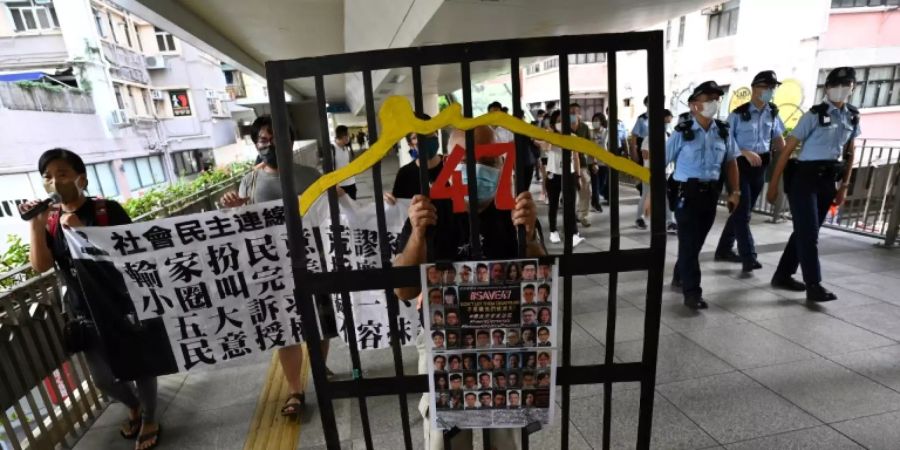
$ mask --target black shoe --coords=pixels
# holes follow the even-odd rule
[[[806,289],[806,293],[807,301],[814,302],[826,302],[830,301],[837,300],[837,296],[832,292],[823,287],[821,284],[812,284]]]
[[[683,286],[681,280],[676,278],[673,278],[671,282],[671,288],[674,290],[679,291],[681,290]]]
[[[771,285],[776,288],[799,292],[806,291],[806,285],[802,282],[796,280],[792,277],[780,277],[777,275],[771,279]]]
[[[714,260],[719,261],[737,263],[742,263],[743,259],[735,252],[731,248],[726,251],[718,251],[715,253]]]
[[[742,267],[742,272],[748,273],[754,271],[752,270],[761,269],[762,265],[756,260],[752,260],[754,261],[747,262],[743,262]]]
[[[636,220],[635,224],[637,228],[642,229],[642,230],[647,228],[647,226],[645,220],[642,218],[640,218]]]
[[[684,304],[689,308],[695,310],[707,309],[708,305],[705,301],[701,296],[689,296],[691,297],[686,296],[684,299]]]
[[[600,203],[594,203],[593,202],[592,207],[595,212],[602,213],[603,211],[603,209]]]

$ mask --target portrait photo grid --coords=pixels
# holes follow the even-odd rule
[[[484,261],[427,264],[422,266],[424,321],[429,348],[429,368],[433,426],[439,429],[460,428],[503,428],[524,426],[535,421],[546,424],[553,418],[554,393],[557,341],[557,270],[552,259],[523,259],[518,260]]]

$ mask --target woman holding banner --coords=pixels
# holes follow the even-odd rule
[[[117,311],[109,301],[93,298],[87,298],[74,266],[62,228],[75,228],[85,226],[102,226],[130,224],[131,220],[123,208],[116,201],[85,197],[88,182],[86,167],[82,159],[72,151],[56,148],[44,152],[39,159],[38,166],[46,190],[57,204],[31,218],[29,261],[33,269],[41,274],[55,266],[65,287],[64,305],[68,318],[64,334],[64,345],[69,353],[83,352],[95,384],[104,394],[121,402],[128,408],[128,418],[121,424],[120,433],[126,440],[136,439],[136,450],[146,450],[157,446],[161,429],[156,421],[157,381],[155,376],[140,377],[134,380],[122,380],[115,377],[110,353],[104,350],[111,347],[97,328],[109,329],[125,323],[133,313],[132,309]],[[47,204],[40,201],[31,201],[19,205],[20,212],[24,214]],[[116,325],[102,322],[120,322]],[[103,311],[97,311],[99,305]]]

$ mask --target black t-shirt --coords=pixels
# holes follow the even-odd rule
[[[437,210],[438,219],[434,231],[434,258],[439,261],[462,261],[472,259],[470,244],[470,227],[467,213],[453,213],[451,200],[432,200]],[[518,249],[517,233],[512,221],[511,212],[498,210],[492,202],[486,209],[479,214],[479,223],[482,252],[485,258],[493,259],[516,258]],[[410,223],[407,219],[399,238],[399,244],[401,249],[405,247],[412,231]]]
[[[56,265],[67,287],[66,299],[75,313],[84,315],[87,313],[82,296],[82,290],[79,288],[72,269],[72,260],[65,237],[62,231],[60,217],[55,230],[47,232],[47,243]],[[107,224],[111,226],[133,223],[131,219],[120,204],[111,200],[105,200],[107,215]],[[84,226],[93,226],[97,225],[96,208],[96,200],[88,197],[85,202],[75,213]]]
[[[421,188],[419,180],[419,166],[413,161],[401,167],[396,174],[394,185],[392,191],[392,195],[396,198],[411,198],[417,195],[421,194]],[[443,159],[436,167],[428,169],[429,177],[429,181],[433,183],[436,179],[443,168]]]

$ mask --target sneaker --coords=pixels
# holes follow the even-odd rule
[[[560,236],[558,232],[551,232],[550,237],[551,244],[552,243],[557,244],[561,242]]]
[[[735,263],[742,263],[743,260],[733,249],[729,249],[725,251],[716,251],[714,257],[714,261],[721,261]]]
[[[577,246],[585,240],[586,239],[582,237],[578,234],[575,234],[573,237],[573,247]]]
[[[666,230],[668,234],[677,234],[678,228],[677,224],[673,222],[667,225]]]
[[[647,226],[645,220],[642,218],[638,218],[635,222],[636,227],[643,230],[647,228]]]

